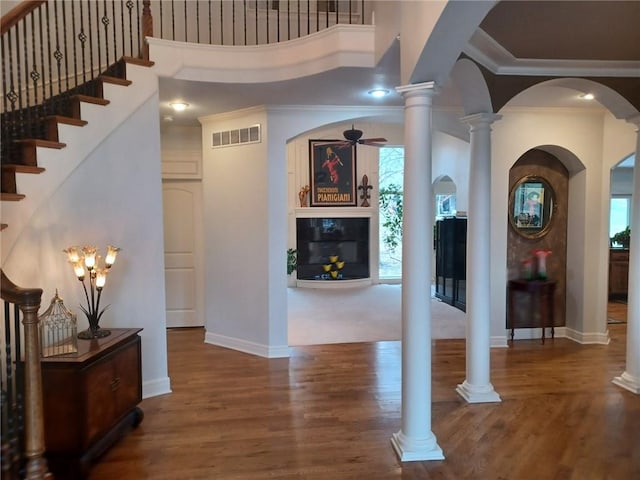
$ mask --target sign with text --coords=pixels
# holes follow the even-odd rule
[[[310,179],[311,189],[310,206],[353,206],[357,205],[356,190],[356,151],[355,146],[340,140],[309,140],[310,158]]]

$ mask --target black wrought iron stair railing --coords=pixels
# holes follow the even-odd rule
[[[3,165],[25,164],[21,159],[22,147],[15,141],[22,139],[48,139],[50,116],[72,117],[73,98],[78,95],[100,98],[101,82],[100,77],[109,66],[123,56],[140,56],[142,49],[140,14],[141,2],[103,1],[69,1],[52,0],[24,2],[2,18],[2,122],[1,155]]]

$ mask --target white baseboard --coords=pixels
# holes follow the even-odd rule
[[[169,376],[164,378],[156,379],[144,382],[142,386],[142,395],[143,399],[157,396],[165,394],[171,393],[170,380]]]
[[[490,348],[506,348],[509,346],[508,343],[508,339],[506,335],[502,336],[491,336],[490,341]]]
[[[608,345],[610,341],[609,331],[601,332],[581,332],[565,327],[566,332],[565,335],[568,338],[578,343],[583,344],[597,344]]]
[[[215,334],[210,332],[206,332],[205,337],[205,343],[223,347],[267,358],[288,358],[290,355],[290,349],[288,345],[274,346],[260,344],[242,339]]]

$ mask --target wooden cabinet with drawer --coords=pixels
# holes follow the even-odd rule
[[[56,479],[72,479],[85,477],[92,462],[129,429],[138,425],[143,417],[142,410],[137,406],[142,398],[141,375],[141,340],[138,334],[141,329],[111,329],[111,336],[93,340],[79,340],[77,353],[42,359],[42,369],[46,454],[50,468]]]
[[[629,258],[629,249],[610,249],[609,264],[609,272],[608,293],[610,299],[626,299],[628,292]]]

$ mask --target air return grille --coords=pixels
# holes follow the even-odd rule
[[[219,148],[237,145],[255,143],[259,143],[261,140],[261,134],[260,123],[249,127],[225,131],[215,132],[212,135],[212,148]]]

